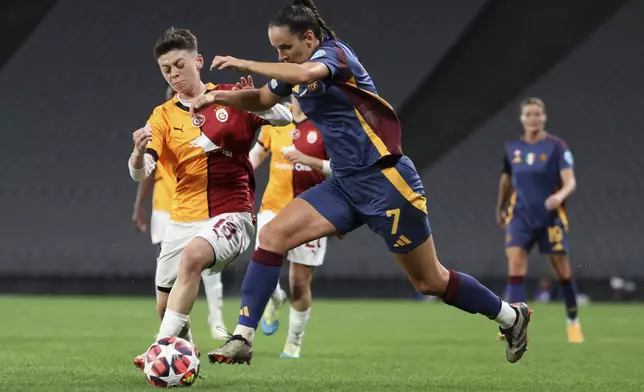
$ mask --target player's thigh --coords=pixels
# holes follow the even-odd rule
[[[210,246],[212,251],[212,256],[208,263],[204,263],[204,269],[209,268],[211,274],[215,274],[220,272],[227,266],[237,259],[239,255],[245,251],[249,246],[255,233],[255,229],[252,217],[250,213],[245,212],[243,213],[228,213],[218,215],[202,224],[196,237],[207,242]]]
[[[157,261],[156,275],[155,278],[157,289],[162,292],[169,293],[176,279],[183,251],[194,237],[196,232],[196,227],[195,223],[174,222],[170,221],[167,227],[165,237],[161,247]]]
[[[339,232],[345,233],[351,231],[357,227],[354,210],[333,179],[330,179],[308,190],[293,200],[272,220],[263,227],[259,234],[260,247],[265,250],[277,253],[284,253],[305,243]]]
[[[316,239],[308,242],[288,251],[287,256],[287,260],[291,263],[312,267],[317,267],[322,265],[324,260],[328,241],[327,237]]]
[[[259,248],[259,234],[262,228],[276,216],[275,212],[269,210],[265,210],[257,213],[256,232],[256,236],[255,249]]]
[[[153,244],[158,244],[162,242],[165,236],[166,228],[170,221],[170,213],[166,211],[153,210],[151,215],[150,222],[150,231],[151,239]]]
[[[426,242],[431,234],[424,188],[416,169],[408,158],[402,157],[396,165],[367,176],[357,177],[346,182],[345,186],[356,204],[357,208],[372,231],[381,236],[392,253],[407,253]]]
[[[506,228],[505,243],[505,250],[508,263],[508,274],[511,276],[526,276],[528,268],[528,254],[534,245],[537,235],[534,229],[528,224],[526,219],[521,214],[515,214],[507,224]]]
[[[568,232],[566,227],[564,226],[559,218],[555,218],[550,222],[551,224],[541,230],[540,230],[538,238],[539,244],[539,250],[541,254],[554,255],[566,255],[568,252]]]

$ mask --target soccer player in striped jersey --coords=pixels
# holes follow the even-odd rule
[[[506,291],[509,302],[527,302],[527,295],[524,284],[524,279],[527,272],[528,254],[536,243],[541,254],[546,254],[560,283],[566,308],[568,341],[574,343],[581,343],[584,339],[578,317],[577,293],[568,256],[568,218],[566,212],[566,201],[576,188],[573,156],[565,141],[548,133],[545,129],[546,118],[545,105],[539,98],[529,98],[522,102],[520,109],[520,120],[524,129],[524,134],[520,139],[509,141],[504,147],[503,170],[500,180],[496,212],[498,224],[506,230],[505,246],[509,267],[509,279]],[[503,214],[508,203],[506,216]]]
[[[169,222],[173,196],[176,185],[176,179],[164,159],[157,162],[153,175],[147,177],[139,183],[132,219],[137,231],[146,232],[148,228],[147,220],[143,208],[143,203],[152,189],[152,211],[149,224],[150,233],[152,244],[157,247],[157,255],[161,248],[161,243],[165,234],[166,228]],[[202,279],[208,307],[208,320],[212,337],[218,340],[225,339],[227,335],[223,332],[226,328],[224,322],[222,313],[223,297],[223,287],[220,274],[211,274],[207,271],[203,272]],[[165,97],[166,101],[172,100],[176,93],[169,85]]]
[[[311,0],[296,0],[293,4],[283,7],[268,27],[269,40],[278,53],[280,63],[264,63],[224,56],[216,56],[210,68],[223,69],[229,68],[265,75],[273,80],[258,90],[219,91],[203,95],[194,102],[191,112],[196,116],[211,105],[223,104],[251,110],[267,109],[284,97],[293,94],[306,115],[321,132],[330,158],[333,176],[295,198],[270,222],[261,230],[259,247],[254,253],[242,284],[241,312],[233,335],[223,346],[209,354],[210,361],[222,363],[250,362],[252,356],[252,340],[263,311],[276,285],[284,255],[288,250],[310,241],[337,233],[347,233],[365,224],[381,237],[416,289],[423,294],[440,296],[444,302],[469,313],[482,314],[498,323],[506,338],[506,359],[513,363],[522,357],[527,347],[527,329],[531,310],[524,304],[509,305],[470,275],[444,268],[438,259],[431,234],[423,185],[411,160],[403,154],[401,146],[401,128],[395,111],[377,92],[373,81],[350,47],[338,39],[322,18]]]
[[[291,200],[322,181],[332,174],[321,133],[302,112],[296,99],[291,96],[291,109],[293,116],[293,123],[282,127],[264,126],[260,132],[257,143],[251,151],[250,156],[253,167],[257,168],[270,154],[270,171],[268,183],[263,195],[262,202],[257,218],[257,228],[258,232],[280,212]],[[314,269],[323,264],[328,239],[324,237],[309,242],[286,252],[286,258],[290,263],[289,276],[291,296],[289,318],[289,328],[286,343],[280,357],[287,358],[299,358],[304,332],[311,312],[311,282]],[[268,303],[262,318],[262,331],[268,335],[274,334],[279,326],[278,312],[287,296],[278,283],[277,287]]]
[[[191,340],[188,318],[198,294],[202,273],[218,274],[249,246],[255,231],[254,202],[254,172],[248,155],[257,131],[265,124],[286,125],[293,120],[287,107],[277,104],[255,114],[224,105],[217,105],[191,119],[189,109],[195,99],[209,91],[237,89],[235,85],[202,83],[199,72],[203,65],[203,57],[198,53],[196,37],[188,30],[170,28],[157,40],[154,50],[162,75],[177,93],[172,99],[154,109],[145,127],[133,133],[134,149],[128,161],[130,176],[139,182],[154,172],[159,161],[168,163],[177,179],[170,216],[157,262],[156,278],[158,311],[162,319],[158,337],[178,336]]]

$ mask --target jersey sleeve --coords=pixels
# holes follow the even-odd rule
[[[507,154],[504,154],[503,157],[503,166],[502,173],[510,175],[512,174],[512,168],[507,156]]]
[[[562,142],[557,144],[557,157],[559,169],[560,171],[566,169],[572,169],[574,166],[574,159],[572,153],[566,144]]]
[[[265,126],[261,128],[258,138],[258,143],[266,150],[270,150],[271,140],[271,131],[272,127],[270,126]]]
[[[285,82],[274,79],[271,79],[268,83],[268,87],[271,92],[281,97],[287,97],[291,95],[293,87],[294,86]]]
[[[161,107],[157,107],[153,112],[146,124],[146,125],[150,127],[152,136],[147,146],[146,153],[150,154],[155,160],[159,159],[165,143],[165,138],[169,128],[169,125],[163,116]]]
[[[331,44],[325,45],[317,50],[311,57],[307,62],[318,62],[323,64],[329,69],[331,78],[334,78],[342,66],[346,67],[346,61],[341,61],[339,51],[343,50],[334,43]]]

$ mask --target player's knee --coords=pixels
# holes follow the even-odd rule
[[[291,293],[292,301],[299,301],[304,299],[310,297],[310,287],[307,280],[301,279],[303,280],[294,280],[291,285]]]
[[[214,253],[210,244],[203,240],[196,242],[192,242],[183,250],[180,268],[183,273],[192,276],[196,276],[200,278],[203,270],[213,263],[214,259]]]
[[[267,225],[263,226],[259,233],[258,239],[259,241],[259,247],[266,250],[277,253],[283,253],[289,249],[283,249],[286,237],[285,232],[277,225],[269,223]]]
[[[435,296],[441,296],[445,291],[449,282],[449,271],[442,269],[445,271],[440,271],[440,273],[425,277],[422,279],[412,281],[413,286],[417,292],[424,295]]]

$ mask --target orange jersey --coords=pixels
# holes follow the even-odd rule
[[[283,152],[295,148],[304,154],[324,160],[328,159],[321,133],[308,119],[303,122],[282,127],[263,126],[257,141],[267,150],[271,152],[269,181],[263,196],[260,211],[267,210],[278,212],[282,209],[295,197],[317,184],[321,183],[325,178],[321,172],[314,170],[307,166],[299,164],[293,164],[283,156]]]
[[[189,222],[207,219],[223,213],[240,212],[252,212],[254,201],[254,172],[248,156],[256,132],[266,121],[253,114],[230,107],[219,105],[210,106],[199,112],[199,116],[194,120],[190,117],[188,109],[176,97],[155,108],[148,122],[151,127],[152,138],[146,151],[157,160],[166,161],[177,181],[173,198],[170,219],[177,222]],[[235,85],[219,85],[207,84],[208,91],[219,89],[230,90]]]
[[[173,195],[176,185],[176,179],[169,168],[166,166],[168,165],[161,160],[156,164],[153,194],[153,202],[152,207],[154,211],[162,211],[169,212],[171,211]]]

